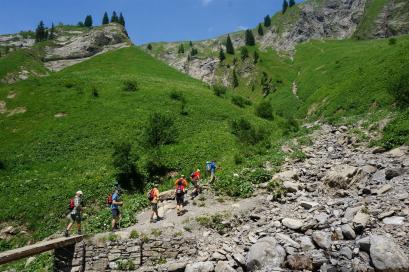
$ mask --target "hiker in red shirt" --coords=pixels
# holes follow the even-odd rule
[[[197,196],[200,192],[199,182],[200,180],[201,174],[199,169],[196,170],[196,171],[192,173],[191,177],[192,183],[194,187],[194,189],[192,193],[192,199]]]
[[[175,183],[176,188],[175,190],[176,196],[176,200],[177,204],[176,207],[177,215],[180,216],[182,215],[182,211],[184,202],[184,196],[186,192],[186,188],[188,185],[187,181],[184,176],[183,174],[181,177],[182,178],[177,179]]]

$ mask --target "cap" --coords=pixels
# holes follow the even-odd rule
[[[200,169],[197,169],[197,172],[200,172]]]
[[[76,194],[79,195],[83,195],[83,192],[81,191],[77,191]]]

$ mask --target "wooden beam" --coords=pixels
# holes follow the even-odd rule
[[[83,236],[74,236],[70,237],[64,237],[38,243],[20,248],[15,249],[3,252],[0,252],[0,265],[21,259],[27,257],[39,254],[48,251],[63,247],[74,244],[83,240]]]

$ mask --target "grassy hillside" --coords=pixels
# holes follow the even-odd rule
[[[42,238],[62,228],[62,219],[67,208],[69,198],[78,189],[83,190],[89,207],[88,215],[100,214],[106,196],[111,189],[115,172],[112,163],[113,146],[117,143],[131,143],[135,154],[139,156],[138,167],[147,176],[147,163],[160,161],[160,166],[187,174],[195,168],[202,167],[206,160],[217,159],[226,173],[235,168],[235,155],[241,152],[243,146],[231,132],[230,122],[240,117],[247,119],[255,126],[271,131],[271,139],[278,139],[282,133],[278,126],[281,119],[269,121],[256,117],[252,108],[241,108],[232,104],[228,98],[217,97],[207,86],[182,74],[147,55],[137,48],[128,48],[105,54],[46,77],[28,80],[11,85],[0,85],[0,100],[6,102],[7,112],[0,115],[0,159],[3,168],[0,172],[1,203],[8,203],[0,212],[0,222],[18,222],[27,227],[35,239]],[[175,142],[155,150],[144,146],[144,130],[147,120],[153,112],[159,112],[171,117],[175,123],[174,133],[177,137]],[[110,216],[105,210],[103,219],[93,219],[93,224],[100,224],[100,228],[89,224],[88,229],[101,229]],[[186,99],[185,109],[181,115],[181,102],[171,98],[171,93],[181,95]],[[123,90],[125,82],[137,82],[138,90],[131,92]],[[129,198],[137,208],[143,206],[145,196]],[[15,108],[24,108],[27,112],[11,114]],[[3,250],[10,247],[5,243]]]

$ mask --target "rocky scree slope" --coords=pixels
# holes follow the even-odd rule
[[[260,185],[254,197],[246,200],[247,206],[238,201],[230,213],[202,215],[200,220],[186,220],[176,225],[171,222],[159,221],[148,229],[145,223],[138,224],[135,228],[148,234],[142,243],[121,233],[124,238],[103,245],[100,240],[95,245],[87,244],[86,265],[91,272],[96,269],[119,270],[119,263],[132,261],[138,271],[175,271],[196,272],[249,271],[361,271],[386,271],[400,272],[409,271],[409,243],[408,239],[409,215],[409,159],[407,146],[384,153],[380,148],[368,148],[366,143],[362,142],[346,127],[323,125],[313,135],[312,145],[302,147],[307,159],[303,161],[288,161],[272,179],[281,181],[289,193],[278,202],[266,190],[268,183]],[[133,259],[130,244],[142,244],[138,252],[138,259]],[[173,248],[167,248],[166,244],[171,244]],[[194,222],[206,222],[200,225]]]
[[[281,11],[272,17],[272,26],[264,29],[264,36],[257,35],[257,29],[253,30],[258,47],[262,50],[272,49],[285,54],[292,54],[297,44],[311,40],[330,39],[367,38],[382,38],[397,35],[407,34],[409,30],[409,4],[405,1],[339,0],[308,0],[291,8],[283,15]],[[194,42],[194,47],[200,51],[198,55],[188,58],[190,51],[188,47],[183,54],[178,53],[178,48],[182,42],[152,44],[152,51],[143,46],[148,53],[164,61],[173,67],[195,78],[210,84],[221,81],[216,74],[219,61],[218,54],[220,47],[224,48],[227,34],[213,39]],[[245,39],[244,30],[230,34],[233,43],[237,53],[239,48],[245,45]]]
[[[31,32],[24,32],[17,34],[0,36],[0,48],[8,48],[9,53],[2,57],[5,64],[11,64],[8,71],[0,80],[4,83],[13,83],[20,80],[24,80],[34,76],[48,75],[47,70],[54,71],[59,71],[65,68],[81,62],[93,56],[113,50],[131,46],[132,44],[124,27],[119,24],[113,23],[106,25],[92,28],[68,26],[61,25],[56,27],[55,39],[39,43],[35,43],[34,34]],[[38,67],[46,67],[42,69]],[[38,70],[42,70],[41,74]]]

